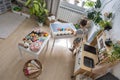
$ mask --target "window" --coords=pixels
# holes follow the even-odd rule
[[[98,0],[62,0],[67,2],[68,2],[68,3],[77,5],[78,6],[86,8],[91,8],[85,5],[87,1],[91,1],[93,3],[97,1]],[[91,3],[90,2],[90,4],[91,4]]]

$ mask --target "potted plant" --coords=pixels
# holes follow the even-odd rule
[[[93,7],[95,4],[95,2],[90,0],[88,0],[86,1],[84,6],[91,7]]]
[[[96,9],[99,9],[101,7],[101,3],[100,0],[96,0],[98,1],[96,2],[94,7],[96,8],[92,8],[94,9],[92,11],[88,11],[87,18],[88,16],[88,19],[92,20],[96,23],[94,24],[98,24],[102,19],[101,16],[101,12],[98,10]]]
[[[120,44],[116,43],[113,45],[113,49],[110,59],[110,61],[113,62],[117,60],[120,60]]]
[[[78,24],[76,24],[74,25],[76,29],[79,29],[80,27],[80,25]]]
[[[109,47],[111,47],[113,44],[111,39],[110,38],[105,40],[105,44]]]
[[[99,23],[100,27],[105,30],[110,31],[108,30],[112,29],[112,26],[111,21],[109,21],[101,20]]]
[[[100,8],[101,6],[101,1],[99,0],[97,0],[95,6],[95,8]]]
[[[20,15],[21,13],[22,8],[18,6],[13,6],[12,8],[12,12]]]
[[[104,20],[111,20],[113,16],[113,13],[111,12],[105,12],[104,15]]]
[[[97,24],[102,20],[101,15],[101,13],[96,11],[91,11],[93,12],[89,12],[87,16],[88,16],[88,19],[93,20],[95,24]]]
[[[36,16],[37,21],[42,24],[45,23],[46,19],[47,19],[48,11],[46,8],[46,4],[44,0],[27,0],[26,4],[25,5],[29,7],[30,13],[32,15]]]

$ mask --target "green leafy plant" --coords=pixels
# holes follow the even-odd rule
[[[102,20],[98,23],[102,29],[110,31],[108,30],[112,29],[112,26],[111,21],[108,21]]]
[[[108,16],[107,17],[107,18],[111,18],[112,16],[112,12],[110,12]]]
[[[102,22],[101,13],[100,11],[96,11],[96,9],[101,7],[101,2],[102,1],[98,0],[97,1],[95,4],[95,9],[93,11],[89,12],[88,13],[87,18],[88,16],[88,19],[92,20],[96,23],[94,24],[98,24],[101,20]]]
[[[101,6],[101,1],[99,0],[97,0],[95,6],[95,8],[100,8]]]
[[[29,7],[30,13],[31,15],[35,15],[40,23],[44,23],[46,19],[48,14],[48,10],[46,8],[46,4],[44,0],[27,0],[27,1],[25,5]]]
[[[101,15],[101,13],[96,11],[91,11],[93,12],[89,12],[87,16],[88,16],[88,19],[92,20],[97,24],[102,20]]]
[[[85,2],[85,6],[92,7],[95,5],[95,2],[90,0],[88,0]]]
[[[105,12],[104,14],[104,18],[105,17],[109,19],[112,18],[113,15],[112,12]]]
[[[75,24],[75,28],[78,29],[80,28],[80,25],[79,24]]]
[[[120,44],[117,43],[113,45],[113,49],[110,59],[112,62],[118,60],[120,60]]]
[[[18,12],[22,10],[23,9],[17,6],[13,7],[14,12],[15,11],[19,11]]]

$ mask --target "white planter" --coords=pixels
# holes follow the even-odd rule
[[[12,10],[12,12],[17,14],[21,15],[21,12],[16,11]]]
[[[38,22],[38,25],[41,27],[43,27],[43,23]]]
[[[22,15],[28,18],[30,18],[30,15],[26,13],[22,13]]]

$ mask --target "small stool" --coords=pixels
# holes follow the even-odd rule
[[[30,79],[37,79],[37,77],[41,74],[42,70],[42,65],[39,60],[35,59],[33,59],[28,61],[27,61],[24,66],[23,71],[25,76]]]

